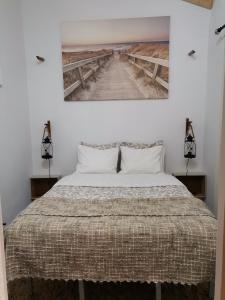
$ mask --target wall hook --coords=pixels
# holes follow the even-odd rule
[[[37,58],[38,62],[42,62],[41,63],[45,61],[45,58],[44,58],[40,56],[36,56],[36,60]]]
[[[220,27],[215,30],[215,34],[218,35],[222,32],[221,31],[225,29],[225,23],[224,25]]]
[[[193,56],[196,52],[195,50],[191,50],[188,54],[189,56]]]

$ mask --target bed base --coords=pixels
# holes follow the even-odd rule
[[[79,289],[79,300],[85,300],[85,294],[84,285],[84,281],[78,281]],[[156,300],[161,300],[161,283],[157,283],[156,286]]]
[[[85,294],[84,285],[84,281],[80,281],[78,282],[79,286],[79,300],[85,300]],[[162,294],[162,287],[161,283],[156,283],[156,300],[161,300]],[[215,282],[211,281],[209,285],[209,299],[212,300],[214,299],[214,290]]]
[[[79,296],[79,300],[85,300],[85,294],[84,281],[78,281]],[[161,300],[162,294],[162,284],[160,283],[156,283],[155,288],[156,286],[156,295],[155,300]],[[213,281],[212,280],[209,284],[209,299],[212,300],[214,299],[214,292],[215,282]],[[33,278],[30,279],[31,296],[33,297],[34,295],[34,289]]]
[[[79,300],[85,300],[85,296],[84,281],[78,281],[79,295]],[[156,295],[155,300],[161,300],[162,294],[162,284],[160,283],[156,283],[155,288],[156,286]],[[216,282],[212,281],[209,284],[209,299],[212,300],[214,299],[214,295],[215,283]],[[31,295],[33,298],[34,294],[34,289],[33,280],[31,277],[30,281]]]

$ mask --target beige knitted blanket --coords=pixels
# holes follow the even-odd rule
[[[26,277],[53,279],[101,281],[111,281],[170,282],[188,284],[195,284],[213,279],[215,270],[217,221],[202,201],[192,197],[176,197],[160,198],[119,198],[102,200],[96,199],[73,199],[57,197],[44,197],[35,201],[16,218],[6,231],[6,249],[7,271],[8,280]]]

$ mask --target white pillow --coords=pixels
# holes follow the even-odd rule
[[[151,148],[139,149],[132,148],[123,146],[121,148],[121,173],[127,174],[138,173],[158,173],[163,172],[164,168],[163,164],[164,148],[162,145],[160,146],[155,146]]]
[[[108,149],[99,149],[82,145],[78,145],[78,162],[76,170],[79,173],[116,173],[117,171],[117,167],[119,148],[117,147],[112,148]]]

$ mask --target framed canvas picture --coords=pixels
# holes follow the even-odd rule
[[[170,17],[156,17],[86,21],[66,22],[62,24],[61,32],[62,36],[62,54],[64,89],[64,101],[130,100],[156,99],[168,99],[169,89],[169,47],[170,25]]]

